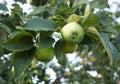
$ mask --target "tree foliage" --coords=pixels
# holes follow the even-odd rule
[[[20,2],[22,4],[29,3],[25,0],[15,0],[16,3],[12,4],[12,7],[9,12],[5,2],[1,3],[0,4],[0,61],[0,84],[37,84],[43,82],[46,84],[60,84],[64,83],[69,84],[95,84],[99,83],[108,84],[114,84],[120,82],[120,71],[119,67],[120,57],[120,28],[119,30],[120,25],[113,17],[114,14],[107,10],[111,10],[107,0],[91,0],[93,1],[85,0],[31,0],[30,4],[33,11],[29,13],[23,12],[24,8],[19,5]],[[65,25],[71,22],[77,22],[82,26],[85,31],[85,35],[82,41],[77,44],[78,46],[75,52],[71,54],[67,53],[67,54],[63,52],[63,47],[65,42],[61,35],[61,28]],[[45,49],[50,47],[53,46],[54,48],[55,55],[54,59],[56,59],[57,63],[53,60],[50,62],[42,62],[38,61],[35,57],[36,53],[36,46],[40,49]],[[56,79],[52,81],[50,72],[46,73],[48,68],[52,69],[56,75]],[[97,72],[96,76],[90,75],[91,70]],[[119,16],[119,10],[115,14],[116,18],[120,17]],[[72,55],[74,58],[71,62]],[[34,81],[36,77],[38,80]]]

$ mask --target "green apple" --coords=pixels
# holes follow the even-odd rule
[[[70,43],[66,42],[63,44],[63,52],[66,53],[72,53],[76,50],[78,45],[74,43]]]
[[[36,59],[39,61],[44,62],[48,62],[52,60],[54,56],[54,48],[52,47],[48,47],[50,48],[42,49],[37,48],[36,51]]]
[[[76,22],[71,22],[67,24],[61,29],[61,34],[63,38],[66,42],[75,43],[80,43],[83,39],[85,34],[84,29],[80,26],[82,25],[80,25]]]

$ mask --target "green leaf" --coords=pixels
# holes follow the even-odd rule
[[[109,26],[104,26],[106,27],[101,30],[103,32],[116,34],[117,36],[117,31],[113,28]]]
[[[111,51],[113,58],[113,60],[117,60],[119,53],[119,52],[116,47],[115,47],[113,43],[109,42],[109,47]]]
[[[52,37],[47,36],[45,37],[40,37],[40,41],[39,48],[42,49],[48,48],[52,46],[55,41]]]
[[[27,30],[40,31],[46,31],[55,30],[56,29],[56,25],[51,21],[44,19],[37,18],[33,18],[33,19],[28,20],[23,27],[25,27],[23,28]]]
[[[87,18],[89,16],[90,12],[90,7],[89,2],[86,6],[86,7],[84,11],[84,17]]]
[[[18,15],[20,18],[24,17],[23,9],[19,6],[21,5],[16,4],[12,4],[12,6],[15,8],[11,9],[12,11],[12,16],[17,18],[19,17],[15,17]]]
[[[94,35],[94,37],[96,37],[96,35],[99,40],[101,44],[102,44],[108,55],[110,60],[110,64],[112,65],[113,64],[113,60],[118,57],[118,53],[119,55],[117,48],[110,42],[109,35],[106,33],[99,33],[95,27],[89,27],[87,31],[89,32],[87,32],[90,37],[92,34],[92,39]]]
[[[17,52],[13,53],[12,57],[13,55],[13,64],[14,66],[16,79],[19,80],[20,79],[22,74],[28,67],[31,63],[32,59],[33,60],[35,53],[35,48],[32,48],[32,49],[25,51],[21,52]]]
[[[108,1],[109,0],[95,0],[91,2],[90,3],[90,7],[93,8],[101,8],[99,9],[109,8]]]
[[[60,6],[63,4],[65,4],[65,0],[57,0],[57,5]]]
[[[75,6],[85,4],[83,3],[88,3],[88,0],[74,0],[73,4],[73,8]]]
[[[16,35],[16,36],[11,39],[10,39],[6,42],[5,42],[3,46],[7,49],[11,51],[22,51],[27,50],[33,47],[32,34],[28,32],[22,32]]]
[[[87,26],[93,26],[99,24],[100,20],[100,19],[96,14],[90,13],[89,15],[85,20],[83,24]]]
[[[58,40],[55,45],[55,50],[56,58],[59,60],[61,56],[62,52],[63,44],[63,40]]]
[[[58,61],[58,63],[65,67],[66,66],[68,66],[68,61],[64,53],[63,54],[63,49],[62,51],[64,42],[63,40],[58,40],[56,44],[55,45],[55,55]]]
[[[22,31],[21,30],[18,30],[13,32],[10,34],[11,39],[12,38],[21,33]]]
[[[20,2],[23,4],[27,2],[26,0],[14,0]]]
[[[102,44],[106,50],[107,53],[111,61],[117,59],[117,56],[118,58],[119,53],[116,47],[110,42],[109,35],[104,33],[100,33],[100,39]],[[111,63],[112,65],[112,62]]]
[[[99,34],[96,28],[94,27],[89,27],[86,33],[88,37],[92,40],[97,44],[99,40]]]
[[[61,27],[65,25],[66,23],[66,21],[62,15],[56,15],[49,17],[49,19],[54,21],[56,25]]]
[[[7,40],[8,34],[5,29],[1,28],[0,29],[0,56],[3,56],[1,55],[6,54],[4,50],[3,45]]]
[[[115,13],[115,17],[118,18],[120,17],[120,11],[118,9]]]
[[[100,22],[104,25],[110,25],[111,21],[107,15],[100,15]]]
[[[0,4],[0,10],[4,11],[8,11],[8,9],[6,5],[7,4],[1,3]]]
[[[67,58],[65,54],[61,55],[60,59],[58,61],[59,64],[65,67],[69,65],[68,62]]]
[[[100,35],[103,46],[109,46],[109,41],[110,43],[109,39],[110,41],[109,36],[109,35],[104,33],[100,33]]]
[[[87,34],[86,33],[83,39],[80,43],[80,44],[84,44],[82,45],[87,44],[88,44],[92,43],[92,39],[91,41],[90,36],[89,38]]]
[[[0,58],[3,54],[3,49],[4,48],[0,47]]]
[[[4,29],[0,28],[0,47],[7,39],[7,33]]]
[[[29,1],[32,2],[30,4],[36,7],[37,7],[41,5],[43,6],[44,5],[49,1],[47,0],[33,0]]]
[[[67,23],[72,22],[77,22],[81,20],[81,17],[75,14],[72,14],[72,16],[71,14],[67,20]]]
[[[74,13],[77,8],[79,8],[79,6],[74,6],[76,7],[62,9],[58,11],[56,11],[56,14],[63,15],[70,14]]]
[[[35,9],[34,10],[30,15],[34,15],[42,13],[46,11],[46,6],[40,6]]]
[[[115,26],[114,28],[120,35],[120,24],[119,24]]]
[[[2,28],[6,30],[7,33],[8,31],[9,35],[11,33],[11,29],[6,25],[0,22],[0,28]]]

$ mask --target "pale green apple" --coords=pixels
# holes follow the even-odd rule
[[[76,43],[80,43],[83,39],[85,34],[84,29],[80,26],[82,25],[80,25],[76,22],[71,22],[67,24],[61,29],[61,34],[63,38],[66,42]]]

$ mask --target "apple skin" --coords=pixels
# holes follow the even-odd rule
[[[72,53],[77,49],[78,45],[73,43],[69,43],[65,42],[63,45],[63,52],[66,53]]]
[[[67,24],[61,29],[61,34],[63,38],[66,42],[75,43],[79,43],[83,40],[85,33],[83,28],[76,22],[71,22]]]
[[[35,56],[38,61],[44,62],[48,62],[52,60],[54,56],[54,48],[53,47],[49,47],[49,48],[39,50],[39,48],[36,49],[36,56]]]

